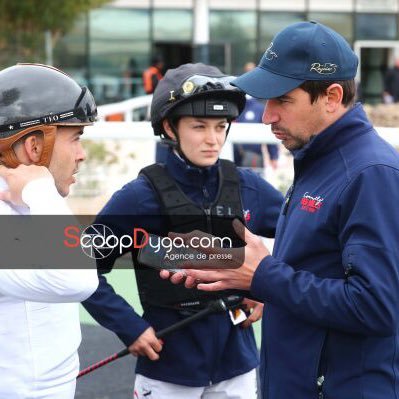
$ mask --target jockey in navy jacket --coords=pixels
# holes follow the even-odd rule
[[[204,386],[226,380],[251,370],[258,365],[258,354],[252,328],[244,329],[231,323],[228,313],[211,315],[169,335],[163,339],[165,343],[159,360],[155,362],[140,356],[137,365],[136,372],[150,378],[187,386]],[[179,311],[150,306],[141,318],[121,296],[117,295],[107,282],[105,276],[99,275],[99,288],[83,305],[100,324],[116,333],[126,346],[130,345],[150,326],[157,330],[167,327],[184,318]],[[97,217],[95,223],[100,223],[110,215],[123,215],[118,219],[119,226],[111,226],[115,234],[130,234],[133,225],[153,231],[160,231],[159,218],[139,217],[149,215],[160,215],[161,209],[156,194],[145,177],[140,176],[116,192]],[[272,186],[251,171],[238,168],[244,215],[249,228],[258,235],[273,237],[283,197]],[[207,168],[199,168],[189,165],[172,151],[169,151],[166,164],[166,169],[187,196],[199,206],[205,207],[216,198],[219,176],[218,171],[219,163]],[[100,269],[104,272],[110,271],[115,261],[115,256],[111,256],[97,262]]]

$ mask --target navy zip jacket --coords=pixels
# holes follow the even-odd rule
[[[376,134],[359,103],[325,130],[315,137],[303,148],[294,154],[295,180],[279,219],[273,255],[263,259],[254,275],[251,292],[266,303],[263,321],[261,360],[261,380],[263,399],[388,399],[399,398],[399,353],[398,330],[399,304],[399,158],[397,152]]]
[[[205,386],[225,380],[247,372],[258,366],[259,359],[252,328],[244,329],[231,323],[228,313],[211,315],[165,337],[159,361],[154,362],[145,357],[139,357],[136,372],[150,378],[187,386]],[[100,324],[116,333],[126,346],[130,346],[150,325],[157,331],[173,324],[187,316],[177,311],[161,308],[151,307],[140,317],[124,299],[116,294],[103,275],[99,275],[100,284],[97,290],[83,305]],[[116,235],[130,234],[133,226],[139,226],[155,233],[161,230],[159,225],[160,218],[148,218],[147,215],[159,215],[161,211],[156,195],[145,177],[140,176],[116,192],[98,216],[95,223],[101,223],[105,216],[109,222],[109,215],[122,215],[111,228]],[[257,234],[274,238],[276,224],[283,199],[282,195],[269,184],[250,170],[239,170],[242,200],[245,218],[250,229]],[[168,152],[166,167],[169,173],[176,181],[186,195],[197,204],[205,208],[215,199],[218,187],[218,164],[205,169],[201,169],[189,166],[172,152]],[[99,270],[106,272],[111,271],[116,257],[111,255],[98,263]]]

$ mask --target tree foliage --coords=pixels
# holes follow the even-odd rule
[[[43,61],[44,43],[44,31],[50,31],[54,43],[57,39],[68,31],[73,26],[74,22],[81,14],[86,12],[93,8],[100,7],[111,0],[0,0],[0,51],[3,55],[0,60],[1,63],[12,63],[16,60],[10,60],[10,58],[15,58],[19,61]]]

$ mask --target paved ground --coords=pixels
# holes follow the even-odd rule
[[[132,356],[127,356],[111,363],[85,376],[78,380],[75,399],[131,399],[133,396],[134,374],[135,358]],[[123,349],[123,345],[114,334],[99,326],[89,325],[82,324],[82,343],[79,351],[80,357],[81,369]]]
[[[85,376],[78,380],[75,399],[132,399],[133,394],[135,358],[132,356],[127,356],[111,363]],[[82,343],[79,350],[81,367],[82,369],[110,355],[123,349],[123,345],[114,334],[99,326],[93,325],[82,324]]]

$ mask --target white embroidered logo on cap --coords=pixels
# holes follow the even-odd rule
[[[273,60],[274,58],[278,58],[278,56],[275,52],[271,50],[273,45],[273,43],[272,41],[270,45],[267,49],[265,53],[265,58],[268,60]]]
[[[338,67],[336,64],[326,63],[323,64],[319,63],[313,63],[311,66],[310,71],[314,71],[320,74],[331,74],[335,73]]]

